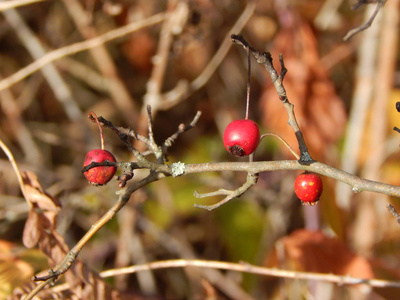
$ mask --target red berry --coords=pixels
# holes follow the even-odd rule
[[[322,193],[323,189],[323,185],[320,176],[314,173],[307,171],[297,176],[294,186],[297,197],[301,200],[303,205],[315,205],[318,201]]]
[[[260,140],[260,136],[259,129],[258,125],[253,121],[248,119],[242,119],[240,120],[236,120],[229,123],[224,132],[223,139],[224,145],[228,152],[236,156],[247,156],[254,152],[258,145]]]
[[[109,182],[113,177],[116,171],[116,167],[112,166],[99,166],[90,169],[83,174],[91,184],[96,185],[103,185]],[[83,166],[84,167],[88,165],[93,162],[103,162],[107,160],[111,162],[116,162],[115,157],[109,151],[100,149],[96,149],[90,151],[86,154],[85,159]]]

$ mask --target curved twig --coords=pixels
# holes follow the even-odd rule
[[[352,37],[360,32],[365,30],[371,26],[376,17],[380,10],[385,4],[387,0],[378,0],[377,3],[377,5],[374,12],[368,20],[367,22],[360,26],[352,29],[347,33],[343,39],[345,41],[347,41]],[[354,7],[357,8],[359,7]]]

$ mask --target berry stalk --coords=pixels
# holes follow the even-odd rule
[[[249,47],[246,47],[247,57],[248,70],[247,71],[247,82],[246,101],[246,110],[245,119],[247,120],[249,116],[249,112],[250,96],[250,85],[251,67],[251,60]]]
[[[101,150],[104,150],[104,138],[103,133],[102,126],[101,126],[97,116],[93,111],[91,111],[88,116],[92,121],[97,123],[99,130],[100,134],[101,146]]]

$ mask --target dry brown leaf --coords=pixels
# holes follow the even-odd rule
[[[39,242],[40,238],[43,234],[46,235],[48,231],[52,231],[55,227],[56,217],[61,207],[59,200],[45,192],[43,188],[40,184],[36,175],[32,172],[22,172],[24,195],[27,201],[32,205],[23,232],[23,243],[28,248],[34,247]]]
[[[358,278],[371,279],[375,277],[370,263],[365,258],[354,253],[339,239],[332,237],[328,237],[320,231],[311,231],[300,229],[283,238],[278,241],[283,244],[284,254],[280,259],[284,259],[285,268],[303,271],[320,273],[352,276]],[[267,259],[269,260],[267,266],[282,267],[277,265],[277,252]]]
[[[317,49],[317,43],[316,38],[309,25],[300,20],[296,20],[289,26],[285,27],[279,32],[274,41],[271,53],[275,61],[282,52],[287,71],[284,83],[290,102],[295,105],[295,112],[297,120],[303,133],[312,156],[320,160],[331,146],[339,139],[343,131],[346,120],[345,108],[341,100],[336,93],[328,73],[321,64]],[[297,142],[293,132],[287,123],[288,118],[285,109],[279,101],[272,83],[268,80],[261,98],[261,104],[263,112],[263,123],[268,129],[282,136],[291,146],[296,148]],[[289,156],[289,151],[282,149]],[[279,72],[279,67],[276,62],[275,65]]]

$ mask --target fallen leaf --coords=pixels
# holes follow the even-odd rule
[[[34,247],[39,241],[42,234],[47,235],[49,231],[55,230],[56,224],[56,217],[61,207],[60,201],[54,197],[45,192],[38,180],[37,176],[32,172],[27,171],[21,173],[23,180],[24,195],[27,201],[32,205],[23,231],[23,243],[28,248]]]
[[[374,278],[374,274],[371,265],[367,259],[351,251],[344,242],[334,237],[327,237],[322,231],[311,231],[300,229],[281,239],[277,242],[282,244],[284,250],[283,255],[275,252],[268,258],[266,263],[268,267],[278,267],[292,270],[331,274],[352,276],[357,278],[370,279]],[[278,264],[279,259],[284,261],[284,266]]]

